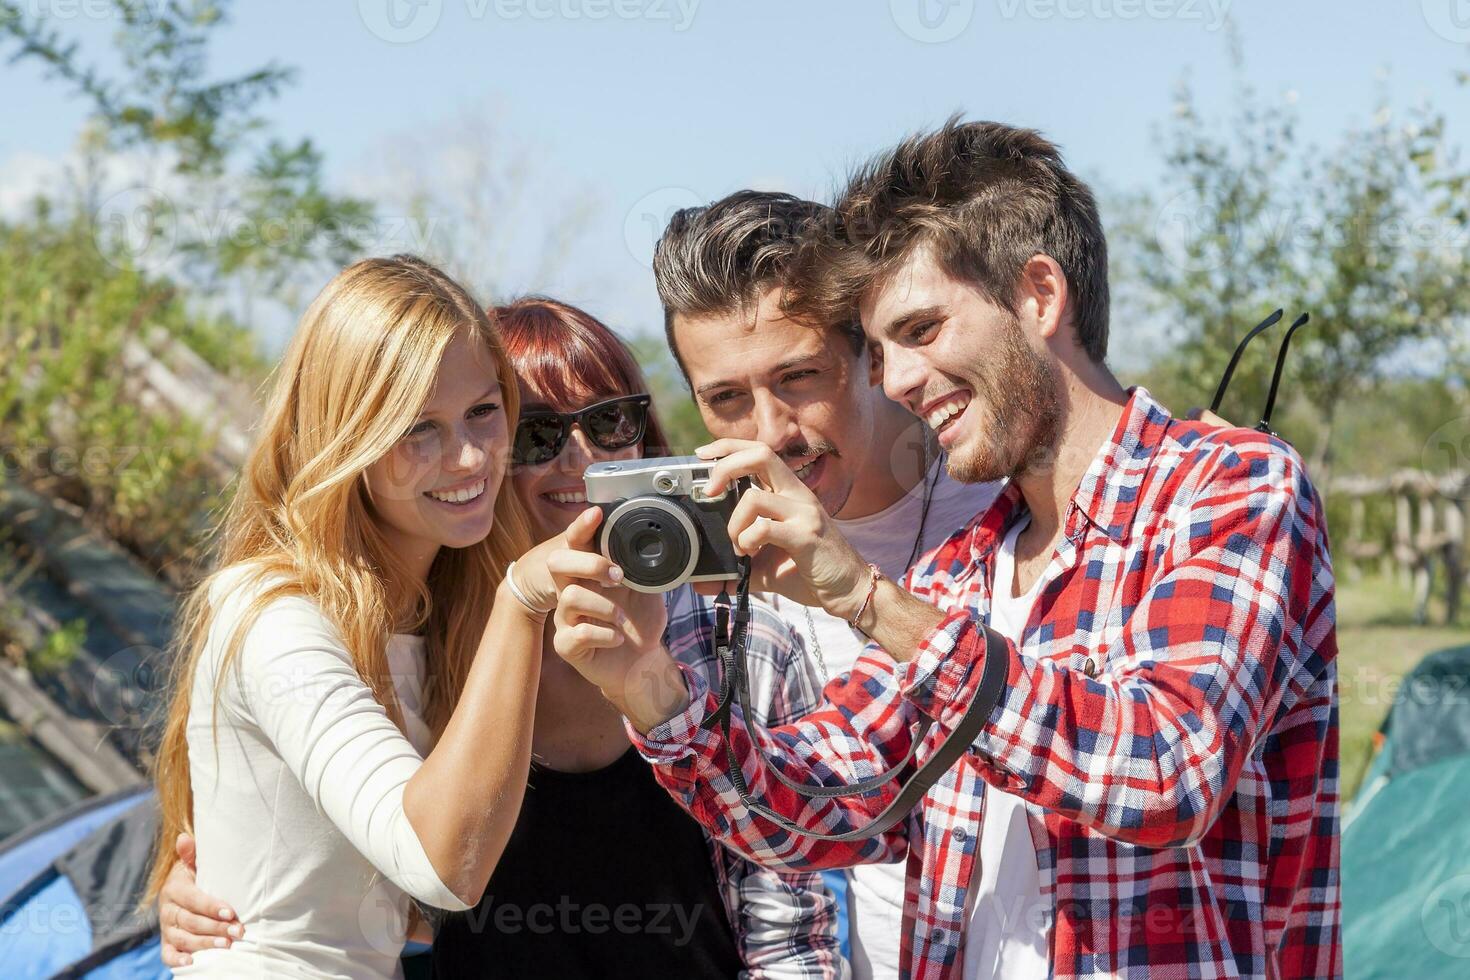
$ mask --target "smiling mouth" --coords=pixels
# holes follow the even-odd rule
[[[545,500],[556,505],[566,507],[580,507],[586,504],[586,494],[583,488],[543,492],[540,496]]]
[[[809,487],[814,483],[819,473],[819,465],[826,456],[826,452],[821,452],[809,458],[800,467],[794,467],[793,471],[800,481]]]
[[[942,433],[948,428],[962,415],[972,399],[972,394],[966,390],[958,390],[929,409],[924,416],[926,422],[936,434]]]
[[[453,506],[465,506],[477,500],[484,495],[487,485],[487,481],[481,480],[468,487],[452,491],[426,491],[424,495],[435,501]]]

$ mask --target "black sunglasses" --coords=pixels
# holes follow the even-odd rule
[[[569,414],[536,409],[522,414],[517,425],[512,448],[512,462],[518,465],[536,465],[546,463],[557,457],[565,448],[573,422],[581,427],[593,444],[604,450],[622,449],[639,442],[644,436],[651,397],[648,393],[606,399]]]

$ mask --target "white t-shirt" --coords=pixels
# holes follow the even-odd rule
[[[835,521],[837,528],[862,556],[893,581],[902,580],[919,534],[925,493],[929,492],[930,502],[917,555],[922,556],[991,505],[1002,485],[998,483],[964,484],[950,478],[940,461],[932,465],[924,480],[891,506],[868,517]],[[848,869],[848,908],[852,966],[855,980],[898,980],[906,873],[902,860],[889,864],[870,864]],[[866,643],[843,621],[819,609],[809,609],[781,596],[764,596],[795,628],[821,669],[825,667],[823,683],[851,670]]]
[[[1042,903],[1035,847],[1024,803],[1017,797],[985,785],[979,861],[968,897],[969,909],[964,939],[963,980],[1046,977],[1050,970],[1046,923],[1047,906]],[[990,628],[1018,644],[1044,579],[1039,576],[1025,595],[1013,596],[1017,537],[1031,521],[1027,515],[1008,531],[996,556]]]
[[[220,658],[250,595],[233,570],[215,582],[210,594],[216,613],[193,683],[187,731],[198,856],[198,886],[209,894],[229,896],[247,932],[228,949],[199,951],[177,976],[385,978],[399,976],[410,897],[452,911],[468,909],[440,880],[403,809],[403,791],[429,749],[428,732],[419,718],[423,679],[423,650],[420,638],[395,636],[387,649],[395,686],[402,697],[408,738],[393,724],[356,669],[336,630],[314,604],[303,598],[280,598],[269,604],[246,633],[236,661],[222,674]],[[218,693],[217,729],[212,706]]]

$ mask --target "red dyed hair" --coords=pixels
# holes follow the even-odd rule
[[[528,386],[542,393],[554,407],[563,410],[579,402],[649,392],[646,382],[633,354],[611,329],[583,309],[549,298],[531,296],[494,308],[490,312],[497,323],[511,364],[523,387],[523,405],[527,399],[524,391]],[[642,447],[644,457],[666,456],[670,449],[654,407],[650,405]]]

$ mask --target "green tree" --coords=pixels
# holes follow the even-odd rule
[[[711,439],[688,389],[687,383],[662,336],[643,336],[628,343],[647,379],[654,399],[653,403],[670,444],[670,451],[676,455],[691,454],[695,448]]]
[[[1291,107],[1265,105],[1248,84],[1238,83],[1235,114],[1222,126],[1204,119],[1187,84],[1179,87],[1176,114],[1163,135],[1167,168],[1161,189],[1130,200],[1121,232],[1121,271],[1148,316],[1168,324],[1165,348],[1152,365],[1148,381],[1176,403],[1198,404],[1212,392],[1230,352],[1247,327],[1280,305],[1292,320],[1299,310],[1311,311],[1313,321],[1293,338],[1283,409],[1292,423],[1282,429],[1309,454],[1320,482],[1326,479],[1342,410],[1377,390],[1418,354],[1439,364],[1468,309],[1465,200],[1454,193],[1442,119],[1422,111],[1400,125],[1383,105],[1368,124],[1347,133],[1339,145],[1325,150],[1301,142]],[[1223,412],[1244,425],[1258,421],[1283,324],[1260,338],[1242,362]]]
[[[275,290],[314,260],[341,265],[361,251],[363,232],[374,216],[369,203],[324,190],[320,153],[308,138],[292,142],[275,137],[260,108],[295,80],[294,71],[275,62],[227,78],[211,77],[208,46],[227,21],[228,0],[106,0],[116,26],[113,45],[120,61],[117,70],[105,71],[85,61],[76,41],[67,39],[34,5],[0,0],[0,48],[11,47],[11,61],[34,62],[90,105],[93,151],[142,153],[151,174],[141,186],[105,201],[83,200],[79,210],[100,222],[104,248],[121,236],[152,259],[177,259],[187,273],[210,286],[236,275]]]

